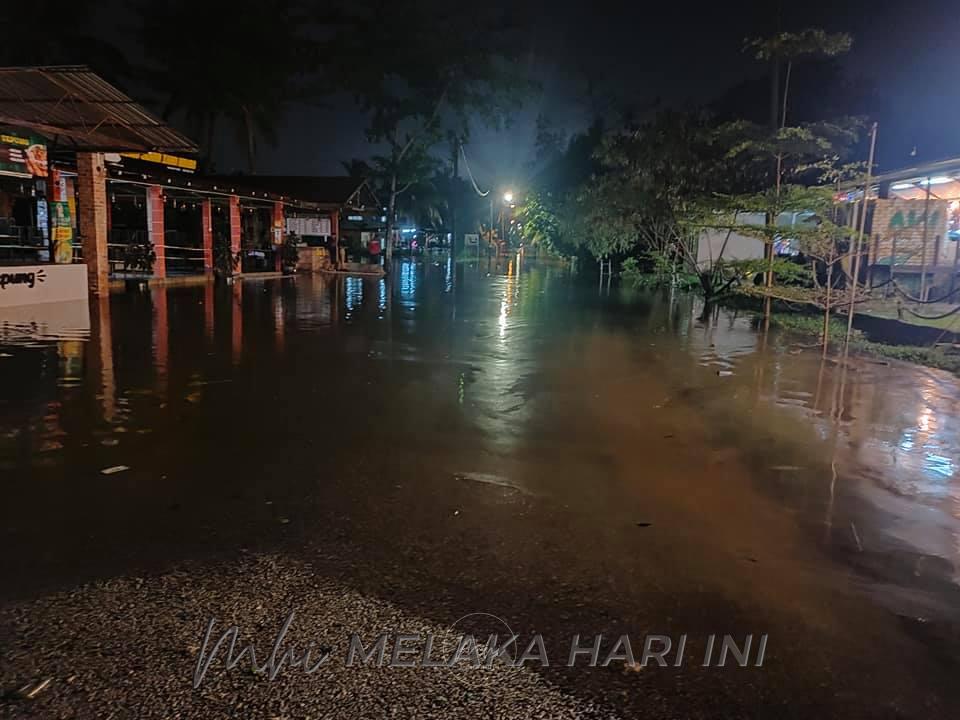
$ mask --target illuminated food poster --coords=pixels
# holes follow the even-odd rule
[[[48,173],[47,149],[42,139],[25,135],[21,132],[8,129],[0,129],[0,172],[30,175],[37,177],[46,177]]]

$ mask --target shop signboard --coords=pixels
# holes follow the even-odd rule
[[[947,200],[931,199],[912,199],[892,198],[876,200],[871,233],[875,256],[874,262],[890,260],[896,242],[896,263],[901,264],[920,264],[925,253],[929,262],[934,262],[933,254],[935,249],[939,251],[938,263],[952,261],[953,257],[943,240],[947,236],[949,219],[949,204]]]
[[[5,128],[0,128],[0,172],[12,173],[40,177],[46,177],[48,173],[47,156],[47,149],[43,140],[16,130]]]
[[[65,201],[51,203],[54,256],[55,262],[59,264],[70,264],[73,259],[73,229],[69,203]]]
[[[62,302],[78,300],[84,301],[83,314],[87,297],[87,268],[80,263],[68,265],[56,265],[42,264],[30,266],[19,265],[13,266],[0,266],[0,308],[4,308],[5,318],[8,313],[7,308],[15,306]]]
[[[106,155],[105,159],[108,165],[133,168],[140,167],[146,169],[152,167],[160,166],[171,171],[192,174],[196,172],[198,164],[195,159],[182,157],[165,153],[153,152],[126,152],[122,153],[111,153]]]

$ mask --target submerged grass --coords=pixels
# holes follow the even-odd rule
[[[856,351],[871,355],[919,364],[960,374],[960,353],[939,347],[933,347],[902,345],[892,345],[868,340],[861,331],[852,330],[849,346]],[[771,313],[770,324],[786,332],[822,339],[823,317],[796,313]],[[846,336],[846,321],[838,318],[831,318],[828,330],[828,337],[831,342],[842,343]]]

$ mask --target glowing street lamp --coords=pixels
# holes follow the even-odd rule
[[[505,203],[509,204],[513,202],[513,193],[509,191],[508,191],[503,194],[503,199]]]

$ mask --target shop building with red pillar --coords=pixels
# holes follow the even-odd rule
[[[82,65],[32,68],[0,68],[0,101],[6,109],[0,139],[0,268],[9,265],[25,278],[43,269],[43,291],[22,287],[2,295],[13,303],[41,302],[106,293],[112,285],[135,279],[161,283],[193,278],[205,283],[217,270],[243,274],[277,273],[283,269],[283,244],[297,245],[298,271],[371,269],[361,266],[365,248],[383,229],[382,207],[365,181],[347,177],[205,176],[198,174],[197,146]]]

